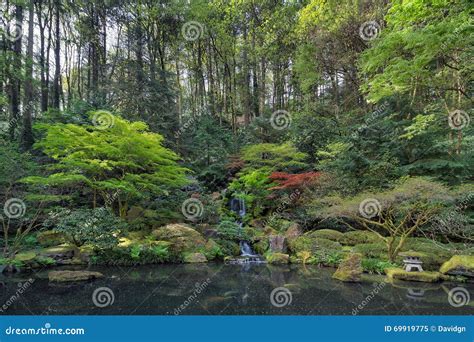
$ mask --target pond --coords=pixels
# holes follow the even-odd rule
[[[74,284],[51,284],[47,278],[48,270],[4,276],[0,280],[2,288],[1,303],[5,303],[1,314],[22,315],[172,315],[178,314],[193,315],[348,315],[356,314],[367,315],[466,315],[474,313],[473,301],[466,306],[454,307],[448,303],[448,291],[459,285],[474,294],[474,284],[457,284],[451,283],[433,284],[404,282],[396,285],[385,283],[382,276],[365,276],[362,283],[352,284],[344,283],[331,279],[333,269],[314,266],[291,265],[277,266],[264,264],[230,265],[219,263],[203,264],[155,265],[131,267],[90,267],[90,270],[102,272],[106,277],[89,282]]]

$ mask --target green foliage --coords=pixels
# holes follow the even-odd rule
[[[260,144],[247,146],[242,151],[242,159],[244,162],[244,167],[238,174],[238,178],[234,179],[229,185],[229,190],[236,194],[235,197],[244,199],[250,209],[249,214],[253,217],[259,217],[273,202],[268,200],[270,193],[269,189],[277,184],[269,179],[270,174],[275,171],[296,172],[308,166],[304,161],[307,156],[289,144],[279,144]]]
[[[466,1],[428,1],[429,5],[423,0],[399,1],[393,3],[386,18],[387,26],[380,38],[364,54],[362,60],[363,70],[373,76],[367,79],[365,86],[369,91],[369,98],[374,101],[395,94],[408,94],[415,86],[419,90],[425,88],[435,91],[445,87],[446,83],[446,77],[458,71],[463,82],[468,82],[469,62],[472,58],[472,48],[474,36],[468,33],[472,23],[472,17]]]
[[[44,138],[36,143],[35,147],[41,149],[50,157],[58,162],[51,166],[53,173],[47,177],[34,176],[24,179],[24,183],[51,188],[61,188],[68,189],[78,186],[88,188],[92,192],[101,194],[105,203],[118,203],[120,215],[124,217],[127,201],[131,198],[135,198],[147,195],[156,196],[166,194],[172,189],[186,184],[185,174],[186,170],[177,164],[178,156],[170,150],[162,146],[163,136],[148,131],[148,126],[142,122],[130,122],[103,110],[90,113],[97,126],[68,124],[57,124],[53,125],[39,124],[35,127],[45,133]],[[96,201],[94,196],[91,201]]]
[[[25,152],[25,153],[20,152],[18,144],[9,142],[3,139],[0,139],[0,193],[7,194],[11,187],[14,186],[17,181],[22,178],[38,172],[38,166],[35,162],[33,156],[29,153]]]
[[[343,236],[339,242],[343,243],[341,244],[352,246],[360,244],[371,243],[376,243],[381,241],[380,237],[376,234],[373,232],[365,230],[350,230],[352,231],[344,232]]]
[[[317,238],[327,239],[328,240],[339,242],[344,238],[344,234],[338,231],[330,229],[320,229],[310,233],[309,234],[309,235]]]
[[[216,242],[220,247],[221,251],[224,256],[235,256],[240,255],[240,248],[238,243],[234,241],[220,238],[215,240]]]
[[[299,151],[289,143],[277,144],[272,144],[264,143],[262,144],[251,145],[242,149],[242,159],[245,163],[243,173],[251,172],[258,169],[262,169],[268,172],[271,171],[297,172],[308,166],[303,162],[307,156],[305,153]]]
[[[220,125],[216,117],[206,114],[202,114],[183,118],[183,126],[176,132],[176,136],[180,138],[181,142],[180,149],[181,154],[185,156],[185,162],[196,174],[197,178],[207,189],[212,190],[217,189],[225,184],[227,172],[225,168],[228,161],[228,156],[234,152],[235,139],[229,126]]]
[[[44,227],[53,229],[58,232],[64,233],[71,243],[77,246],[81,246],[85,244],[91,244],[100,248],[109,248],[117,245],[119,235],[126,227],[126,223],[112,214],[107,208],[98,208],[96,209],[75,209],[77,210],[61,209],[50,213],[48,218],[43,224]]]
[[[387,268],[397,267],[396,263],[392,263],[387,261],[374,258],[364,258],[361,260],[361,264],[364,271],[370,273],[385,274],[384,270]]]
[[[218,232],[219,236],[227,240],[240,241],[238,240],[244,239],[244,234],[243,229],[240,228],[238,224],[232,221],[226,220],[222,220],[217,227]]]
[[[163,263],[168,261],[175,262],[180,261],[169,253],[168,246],[162,245],[133,245],[128,247],[116,247],[109,249],[102,249],[98,250],[96,255],[94,255],[91,259],[92,264],[103,265],[119,265],[128,266]]]
[[[248,212],[253,217],[259,217],[269,203],[267,198],[271,192],[269,189],[277,184],[269,180],[269,172],[264,169],[257,169],[240,174],[240,177],[233,180],[228,187],[232,192],[236,193],[236,197],[244,200],[247,206],[251,210]]]
[[[202,251],[208,261],[209,260],[222,259],[225,255],[223,250],[219,244],[214,241],[214,240],[210,239],[206,244],[206,245]]]
[[[353,247],[353,249],[355,252],[363,254],[365,257],[383,260],[388,260],[387,253],[387,248],[385,244],[381,241],[381,242],[372,243],[368,243],[358,244]]]

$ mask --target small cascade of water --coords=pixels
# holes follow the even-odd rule
[[[246,213],[245,200],[237,198],[232,198],[230,202],[230,209],[238,215],[240,219],[238,221],[239,228],[238,229],[238,236],[241,237],[243,225],[243,219]],[[240,240],[239,245],[240,243],[241,256],[246,258],[249,262],[254,262],[259,261],[259,257],[252,249],[249,243],[244,240]]]
[[[245,241],[241,240],[240,242],[241,256],[255,257],[257,256],[253,251],[249,244]]]

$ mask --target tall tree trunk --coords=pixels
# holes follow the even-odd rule
[[[59,109],[60,107],[60,79],[61,75],[60,74],[61,70],[60,57],[60,0],[55,0],[55,71],[53,83],[53,90],[52,107]]]
[[[13,50],[14,54],[13,59],[13,69],[11,83],[11,113],[9,129],[9,135],[12,142],[15,138],[15,131],[19,121],[20,117],[20,104],[21,82],[20,78],[19,73],[21,69],[22,61],[21,62],[22,56],[22,39],[21,34],[15,42]],[[20,5],[16,5],[15,12],[15,19],[16,27],[21,30],[22,25],[23,21],[23,7]]]
[[[29,9],[28,35],[27,52],[27,58],[25,64],[25,103],[23,107],[23,129],[21,139],[21,145],[24,150],[30,150],[34,142],[32,127],[32,113],[34,109],[33,90],[33,54],[34,32],[34,0],[30,0]]]

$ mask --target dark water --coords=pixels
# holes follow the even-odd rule
[[[194,315],[265,315],[269,314],[308,315],[351,315],[355,313],[363,315],[466,315],[474,313],[474,284],[459,284],[449,283],[437,284],[405,283],[395,286],[384,283],[382,276],[369,276],[360,284],[346,284],[330,279],[334,270],[312,266],[230,265],[218,264],[186,265],[161,265],[130,267],[91,267],[90,270],[103,272],[105,278],[73,285],[49,284],[47,277],[48,270],[41,270],[31,274],[23,273],[1,278],[1,303],[5,303],[1,314],[46,315],[90,314],[95,315],[171,315],[175,314]],[[472,299],[469,304],[458,308],[451,306],[448,301],[448,291],[457,286],[462,286],[470,295]],[[109,303],[110,305],[103,307],[96,306],[93,301],[93,292],[101,287],[109,287],[113,293],[114,301],[110,303],[110,297],[103,296],[98,304]],[[25,288],[25,282],[30,278],[34,281]],[[17,294],[21,286],[25,289],[22,294]],[[274,290],[273,302],[278,306],[273,305],[270,297]],[[277,289],[284,286],[287,290]],[[362,309],[355,310],[360,305]]]

